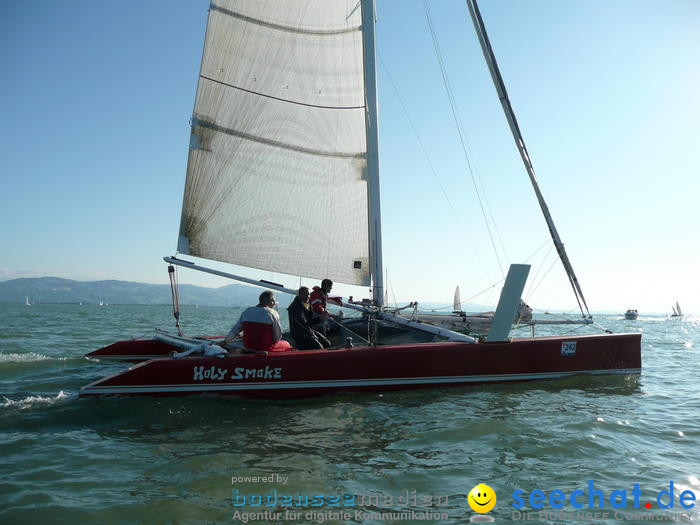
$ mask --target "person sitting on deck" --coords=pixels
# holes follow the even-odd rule
[[[302,350],[321,349],[330,347],[330,341],[322,334],[316,331],[311,328],[312,315],[311,306],[309,303],[309,289],[306,287],[300,287],[298,294],[288,308],[289,323],[291,334],[295,342],[296,348]]]
[[[273,292],[268,290],[260,293],[258,306],[250,307],[243,311],[239,320],[234,326],[224,340],[225,344],[231,343],[243,330],[243,341],[246,349],[271,352],[279,352],[291,350],[290,343],[281,339],[282,333],[278,313],[273,308],[276,302]]]
[[[340,297],[329,297],[328,295],[332,289],[333,283],[330,279],[323,279],[321,283],[321,287],[314,286],[313,291],[310,296],[310,301],[313,315],[312,324],[319,327],[324,334],[326,332],[329,318],[336,319],[338,317],[327,311],[327,304],[329,300],[342,307],[342,301]]]

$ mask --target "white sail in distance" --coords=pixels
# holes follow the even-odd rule
[[[216,0],[211,3],[193,118],[190,149],[178,244],[179,253],[270,271],[366,286],[371,282],[369,237],[366,117],[364,78],[362,11],[356,0]]]

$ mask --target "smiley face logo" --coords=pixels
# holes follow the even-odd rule
[[[495,491],[489,486],[483,483],[480,483],[471,490],[468,495],[468,502],[470,506],[475,512],[482,513],[486,513],[492,510],[495,505],[497,500]]]

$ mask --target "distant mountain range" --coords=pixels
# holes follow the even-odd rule
[[[24,303],[27,297],[31,303],[70,303],[97,304],[101,301],[110,304],[133,304],[144,305],[171,304],[171,293],[169,284],[150,284],[115,280],[93,281],[78,281],[54,277],[42,277],[40,278],[21,278],[0,282],[0,302]],[[257,304],[261,288],[236,284],[232,284],[218,288],[213,288],[182,284],[179,288],[180,304],[239,307]],[[278,298],[286,305],[292,299]]]
[[[24,303],[27,297],[31,303],[70,303],[97,304],[101,301],[110,304],[158,305],[172,303],[169,284],[152,284],[113,280],[93,281],[78,281],[54,277],[42,277],[40,278],[21,278],[0,282],[0,303]],[[204,287],[186,284],[181,284],[179,288],[180,304],[235,307],[256,305],[262,288],[237,284],[232,284],[217,288]],[[444,313],[451,311],[450,305],[446,303],[426,303],[421,303],[421,309],[437,309]],[[463,303],[462,308],[468,312],[474,312],[488,310],[496,308],[472,303]],[[281,308],[286,308],[293,298],[286,294],[282,293],[276,295]],[[593,313],[604,314],[619,314],[614,311],[599,311]]]
[[[21,278],[0,282],[0,303],[24,303],[27,298],[32,303],[98,304],[101,302],[111,304],[157,305],[172,304],[170,284],[152,284],[114,280],[92,281],[79,281],[53,277],[41,277],[39,278]],[[262,288],[238,284],[232,284],[217,288],[204,287],[186,284],[180,284],[179,288],[180,304],[235,307],[256,305]],[[452,310],[447,303],[427,303],[421,303],[421,309],[437,308],[444,313]],[[291,302],[293,297],[284,293],[276,294],[280,308],[286,308]],[[463,308],[467,311],[475,312],[490,308],[470,303],[463,303]]]

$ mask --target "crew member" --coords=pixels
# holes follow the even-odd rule
[[[312,323],[315,326],[319,326],[324,333],[326,332],[329,317],[330,318],[336,319],[336,316],[327,311],[327,304],[329,300],[341,306],[342,306],[342,301],[340,297],[329,297],[328,295],[332,289],[333,283],[330,279],[323,279],[321,283],[321,287],[314,286],[310,298],[310,302],[313,316]]]
[[[304,350],[329,348],[331,342],[322,334],[316,331],[311,328],[312,316],[311,306],[309,303],[309,289],[306,287],[300,287],[298,294],[288,308],[290,330],[297,349]]]
[[[267,290],[260,294],[258,306],[250,307],[243,311],[239,320],[226,337],[224,342],[227,344],[233,341],[243,330],[243,341],[246,348],[253,350],[273,352],[287,351],[291,349],[290,343],[281,339],[282,333],[278,313],[274,308],[276,301],[272,291]]]

